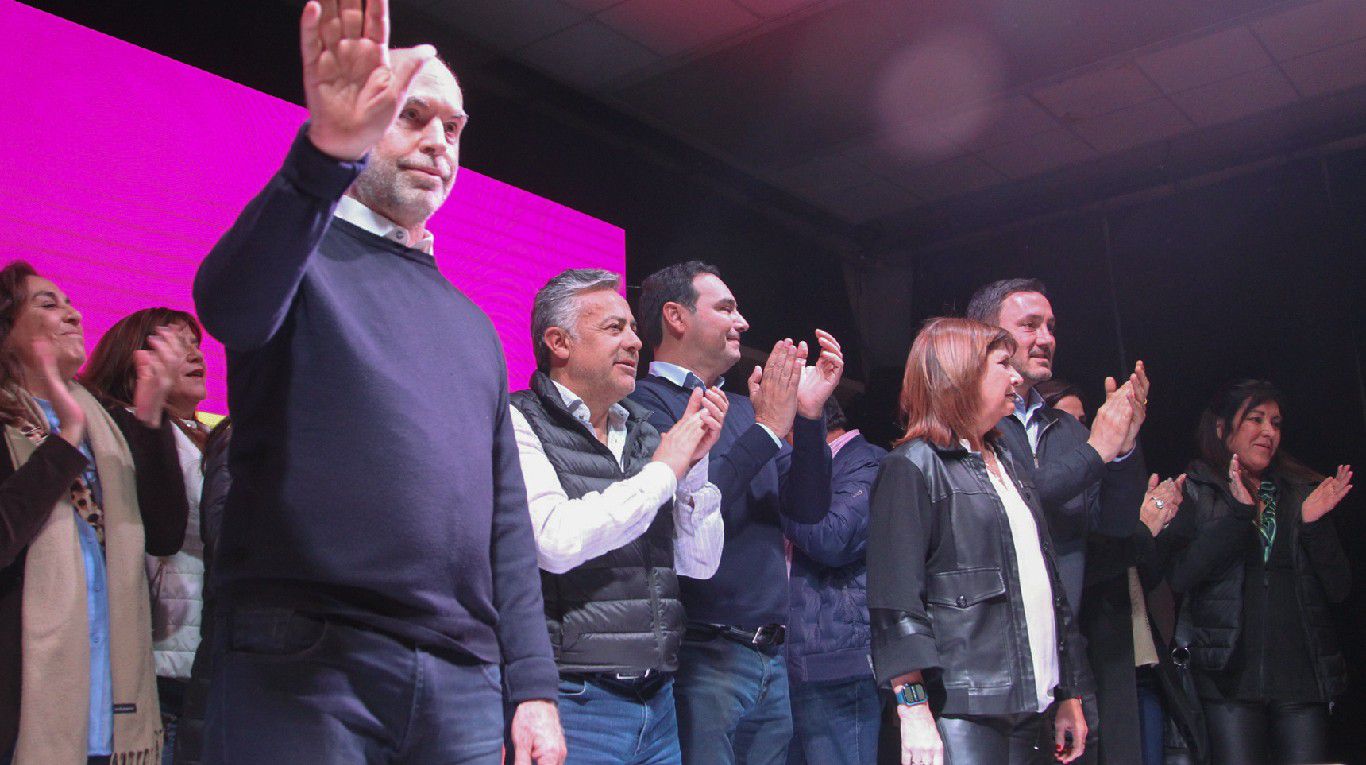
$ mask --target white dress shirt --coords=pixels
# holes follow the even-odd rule
[[[407,230],[350,196],[345,195],[340,198],[333,215],[374,234],[433,256],[434,236],[430,231],[426,231],[423,239],[415,243],[408,241],[409,237]]]
[[[1036,685],[1036,702],[1039,713],[1045,711],[1053,701],[1053,691],[1061,680],[1056,635],[1057,626],[1052,586],[1044,560],[1038,527],[1031,511],[1020,495],[1013,481],[999,478],[993,471],[987,470],[991,483],[1004,506],[1010,528],[1017,565],[1033,672]]]
[[[674,519],[674,563],[678,575],[699,579],[711,578],[719,566],[724,540],[720,489],[707,481],[708,459],[704,456],[679,482],[666,464],[652,460],[637,474],[574,499],[569,498],[530,423],[516,407],[510,407],[541,569],[562,574],[592,559],[630,543],[647,531],[660,507],[673,497]],[[625,447],[627,411],[618,403],[609,410],[607,446],[621,464]],[[555,386],[567,408],[589,431],[593,432],[587,405],[569,389],[556,382]]]

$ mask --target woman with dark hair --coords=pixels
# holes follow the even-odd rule
[[[902,765],[985,763],[1012,765],[1075,760],[1084,751],[1086,732],[1080,697],[1090,680],[1080,642],[1056,569],[1053,550],[1033,486],[1016,475],[994,428],[1014,407],[1013,391],[1020,378],[1009,362],[1015,346],[1010,333],[972,320],[941,318],[930,321],[914,341],[906,364],[901,401],[908,429],[882,465],[872,493],[868,557],[868,588],[874,668],[879,684],[891,687],[898,699]],[[1046,711],[1055,709],[1053,735],[1045,732]]]
[[[1084,425],[1087,421],[1087,415],[1084,404],[1084,399],[1079,388],[1068,382],[1058,378],[1054,378],[1036,384],[1034,388],[1044,400],[1046,406],[1058,409],[1071,415]]]
[[[184,492],[175,485],[179,474],[171,425],[163,416],[165,398],[185,358],[178,337],[161,331],[150,349],[137,354],[137,382],[132,396],[133,412],[118,408],[107,411],[72,377],[86,358],[80,314],[57,286],[39,275],[26,263],[15,261],[0,269],[0,414],[5,449],[0,450],[0,763],[154,762],[161,752],[161,729],[153,665],[145,554],[173,554],[181,544],[187,515]]]
[[[147,561],[152,593],[153,650],[166,740],[164,765],[169,765],[195,653],[200,640],[204,577],[204,552],[199,527],[199,507],[204,478],[202,468],[203,450],[209,429],[196,418],[197,408],[206,396],[204,356],[199,349],[203,331],[191,313],[162,307],[143,309],[121,319],[98,341],[80,378],[81,383],[107,406],[131,411],[137,377],[136,354],[150,352],[152,341],[164,327],[178,335],[185,346],[185,364],[166,395],[165,413],[175,428],[176,445],[189,514],[182,550],[170,556],[149,556]]]
[[[1214,763],[1310,763],[1324,760],[1330,701],[1345,689],[1346,666],[1333,632],[1328,604],[1344,601],[1350,589],[1350,570],[1332,522],[1324,518],[1351,489],[1352,470],[1345,465],[1325,480],[1281,450],[1282,395],[1270,382],[1243,379],[1224,388],[1203,412],[1198,433],[1199,457],[1188,470],[1187,499],[1167,535],[1175,542],[1170,580],[1173,590],[1184,595],[1177,638],[1178,648],[1186,650],[1202,702]]]

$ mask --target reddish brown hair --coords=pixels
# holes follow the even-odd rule
[[[127,406],[132,404],[136,378],[135,351],[149,349],[148,339],[159,327],[183,324],[189,328],[197,341],[202,341],[202,329],[193,315],[184,311],[161,307],[140,310],[121,319],[103,335],[90,355],[88,362],[78,379],[94,395],[108,405]]]
[[[929,320],[914,341],[907,358],[900,399],[901,411],[906,423],[906,431],[896,444],[920,438],[942,447],[952,447],[959,439],[972,437],[980,406],[980,385],[985,374],[989,353],[1003,348],[1013,354],[1016,345],[1012,336],[1004,330],[970,319],[941,317]],[[994,440],[995,431],[988,434],[988,441]]]

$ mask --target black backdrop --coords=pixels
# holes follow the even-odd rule
[[[974,288],[993,279],[1029,275],[1046,281],[1058,319],[1056,373],[1083,386],[1091,412],[1101,396],[1103,376],[1121,374],[1142,358],[1153,381],[1149,415],[1142,437],[1149,468],[1168,476],[1180,472],[1194,455],[1194,429],[1203,405],[1219,385],[1235,377],[1267,378],[1282,386],[1286,396],[1283,447],[1323,473],[1344,462],[1356,466],[1357,488],[1332,515],[1358,574],[1352,596],[1336,613],[1352,676],[1351,690],[1334,715],[1334,756],[1345,762],[1366,762],[1366,499],[1366,387],[1363,383],[1363,357],[1366,353],[1366,150],[1348,150],[1290,160],[1198,188],[1163,193],[1140,202],[1069,214],[933,248],[915,257],[912,301],[917,320],[962,310]],[[902,370],[884,367],[873,372],[862,419],[881,441],[896,436],[893,413]]]

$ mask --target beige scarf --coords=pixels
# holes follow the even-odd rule
[[[14,765],[77,765],[87,762],[90,650],[84,565],[75,524],[80,521],[70,500],[62,498],[26,553],[22,599],[20,720]],[[88,438],[100,482],[105,530],[105,555],[108,585],[113,701],[113,764],[118,765],[154,765],[161,760],[162,731],[151,649],[151,625],[148,586],[144,567],[145,541],[129,447],[110,417],[89,393],[73,382],[70,390],[86,414]],[[13,426],[4,427],[5,442],[16,469],[31,457],[36,446]],[[26,392],[16,394],[38,415],[37,424],[46,422]]]

